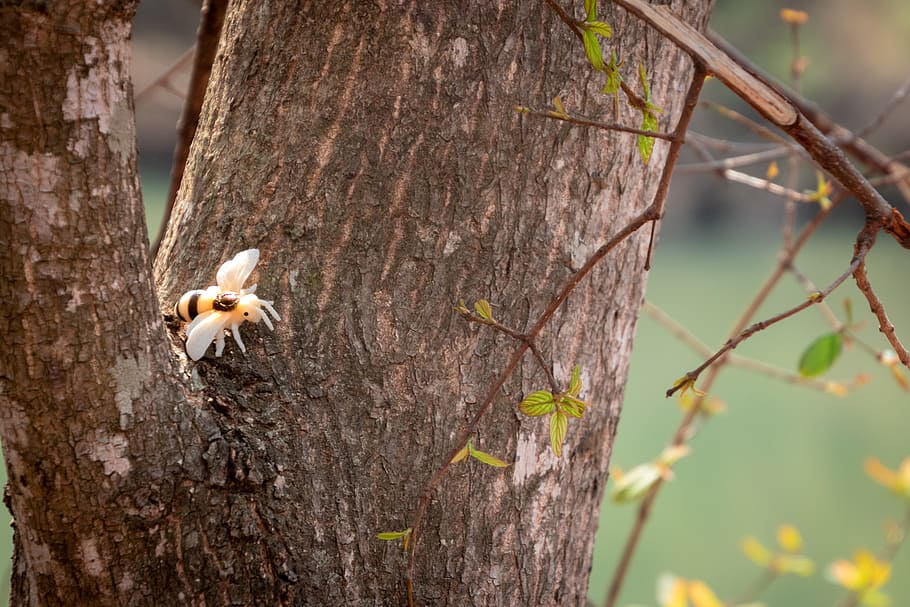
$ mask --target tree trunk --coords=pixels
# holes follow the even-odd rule
[[[198,439],[181,446],[190,434],[174,432],[192,416],[174,379],[176,371],[152,285],[146,227],[138,185],[128,38],[134,6],[128,1],[109,6],[73,1],[0,8],[0,145],[0,266],[0,295],[8,308],[1,321],[5,345],[0,354],[0,430],[8,476],[6,501],[15,521],[12,605],[97,605],[156,604],[158,589],[175,577],[173,564],[179,556],[170,538],[179,521],[170,520],[176,490],[185,470],[179,459],[199,456]]]
[[[14,348],[4,349],[0,421],[17,537],[13,604],[158,605],[401,605],[405,559],[399,545],[375,540],[375,534],[409,527],[426,481],[440,466],[517,344],[500,334],[466,322],[452,310],[458,300],[488,299],[502,324],[524,331],[585,258],[651,201],[666,147],[659,141],[649,167],[641,164],[633,135],[609,135],[518,115],[514,104],[545,106],[558,94],[572,113],[607,116],[611,108],[585,61],[581,43],[544,3],[436,2],[403,6],[361,2],[307,3],[301,8],[239,0],[231,3],[206,102],[170,226],[155,264],[160,312],[149,284],[144,223],[138,210],[125,46],[128,14],[101,10],[78,24],[19,8],[3,19],[4,49],[14,60],[3,77],[3,200],[3,294],[14,308],[4,327]],[[545,375],[529,356],[503,389],[472,442],[513,464],[502,471],[469,460],[453,467],[433,496],[419,543],[415,584],[417,603],[428,605],[584,605],[597,519],[644,281],[643,260],[649,234],[642,232],[614,251],[556,314],[538,342],[564,386],[574,365],[582,366],[587,413],[571,423],[561,459],[552,455],[546,419],[522,417],[515,406],[527,392],[548,387]],[[261,325],[244,324],[245,357],[230,340],[222,357],[188,361],[175,330],[166,338],[159,317],[184,291],[213,284],[216,267],[244,248],[263,252],[252,282],[262,298],[273,299],[283,319],[272,334]],[[648,70],[663,131],[675,124],[690,71],[686,58],[623,12],[601,7],[633,89],[638,62]],[[710,1],[677,9],[703,26]],[[28,99],[17,99],[11,81],[32,83]]]

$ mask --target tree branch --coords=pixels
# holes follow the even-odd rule
[[[652,26],[690,55],[697,63],[701,63],[730,89],[773,123],[784,130],[809,153],[812,158],[855,196],[871,219],[892,236],[902,247],[910,249],[910,227],[897,210],[892,207],[851,163],[840,149],[829,141],[788,98],[773,87],[753,75],[694,28],[680,19],[665,6],[651,5],[644,0],[614,0],[620,5]]]
[[[197,34],[194,59],[188,93],[181,118],[165,209],[156,237],[151,247],[151,258],[155,257],[168,224],[184,172],[189,153],[190,146],[195,135],[219,40],[227,7],[228,0],[204,0],[201,11],[201,19]]]
[[[541,111],[525,106],[516,106],[515,109],[520,113],[532,116],[553,119],[580,126],[596,128],[603,130],[623,132],[660,139],[672,141],[676,135],[665,133],[645,130],[614,123],[608,123],[597,121],[583,117],[578,117],[551,111]]]
[[[865,256],[871,246],[871,243],[864,244],[860,247],[859,243],[864,240],[865,228],[857,238],[858,251],[854,256],[848,269],[825,289],[816,293],[797,305],[765,320],[753,324],[725,343],[720,349],[697,368],[685,374],[688,379],[694,382],[705,369],[710,366],[727,352],[735,348],[741,343],[756,333],[792,316],[813,305],[820,303],[835,289],[854,273],[862,263]],[[686,384],[679,382],[665,392],[669,398]]]
[[[775,82],[748,58],[715,32],[709,31],[707,36],[716,46],[725,52],[757,78],[781,91],[819,130],[836,141],[841,141],[845,150],[866,165],[886,174],[898,174],[902,176],[897,184],[905,200],[910,204],[910,168],[891,158],[867,142],[859,135],[854,133],[837,123],[828,115],[800,95]]]
[[[865,264],[861,263],[856,269],[853,275],[858,288],[862,292],[870,306],[871,310],[876,317],[879,323],[879,330],[886,338],[891,345],[901,362],[910,369],[910,354],[901,342],[896,335],[894,326],[889,319],[882,303],[875,293],[868,278],[865,268]]]

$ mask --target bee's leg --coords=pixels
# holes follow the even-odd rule
[[[219,358],[222,354],[225,344],[224,339],[224,335],[223,331],[219,331],[216,337],[216,345],[215,356]]]
[[[244,343],[243,343],[239,333],[239,324],[232,324],[231,329],[233,336],[236,342],[240,348],[243,353],[247,352]]]
[[[273,306],[273,302],[266,300],[260,300],[263,307],[270,313],[274,316],[275,320],[281,320],[279,315]],[[265,314],[263,317],[267,317]]]

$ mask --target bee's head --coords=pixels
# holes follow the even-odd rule
[[[240,314],[244,320],[254,323],[258,323],[262,316],[261,306],[259,298],[251,293],[241,296],[235,310],[235,314]]]

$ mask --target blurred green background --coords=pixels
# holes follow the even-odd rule
[[[733,368],[724,371],[712,394],[728,403],[727,412],[709,421],[692,443],[693,454],[675,466],[676,479],[665,487],[653,510],[618,605],[656,605],[656,579],[664,573],[705,580],[727,601],[744,594],[762,573],[740,553],[741,537],[752,533],[772,547],[777,526],[787,522],[799,527],[819,571],[811,578],[782,577],[760,600],[769,605],[834,605],[844,593],[824,579],[824,567],[834,559],[850,557],[858,547],[881,548],[884,521],[903,518],[906,507],[863,474],[863,458],[874,455],[893,468],[910,453],[910,398],[869,355],[854,347],[830,370],[829,378],[843,380],[868,372],[873,381],[841,398]],[[674,180],[647,296],[711,347],[717,347],[776,261],[783,204],[768,194],[723,182],[713,176],[680,173]],[[791,51],[789,32],[777,16],[781,7],[808,10],[810,19],[801,32],[801,53],[811,60],[801,86],[806,95],[851,129],[866,125],[910,74],[910,4],[906,0],[783,2],[717,1],[711,27],[769,71],[786,82]],[[193,42],[199,4],[189,0],[165,0],[141,5],[134,36],[134,60],[143,190],[152,235],[160,222],[181,99],[189,69],[178,70],[163,87],[148,88]],[[663,392],[673,381],[702,360],[647,316],[641,317],[612,465],[627,469],[656,457],[671,437],[681,415],[674,399],[664,399]],[[797,260],[798,267],[822,288],[847,267],[861,216],[854,201],[846,201]],[[735,353],[795,371],[802,348],[830,328],[816,310],[810,310],[748,340]],[[910,340],[906,252],[883,237],[868,259],[870,277],[903,339]],[[607,495],[602,513],[590,589],[591,602],[600,605],[635,513],[635,505],[614,505]],[[892,155],[910,147],[910,109],[902,105],[870,140]],[[843,319],[841,300],[851,297],[857,318],[867,322],[862,338],[879,350],[887,347],[851,280],[828,300]],[[895,561],[892,578],[885,587],[896,605],[910,605],[910,549],[904,549]],[[698,132],[739,140],[756,138],[708,111],[700,111],[693,127]],[[793,305],[806,295],[789,276],[757,315],[761,319]],[[715,83],[709,83],[704,97],[750,112]],[[9,560],[10,533],[0,536],[0,559]],[[801,175],[800,188],[814,188],[815,175],[807,168]],[[885,196],[910,216],[905,204],[893,190],[884,189]],[[1,602],[8,592],[8,567],[0,588]],[[763,177],[765,167],[751,167],[750,173]],[[801,222],[813,211],[804,204]]]

